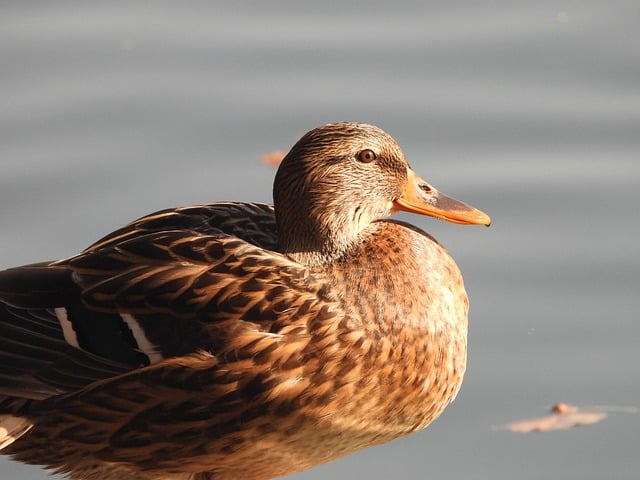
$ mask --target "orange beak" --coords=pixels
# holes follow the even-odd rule
[[[445,196],[415,174],[412,169],[408,168],[408,177],[405,189],[401,196],[394,201],[393,211],[406,211],[431,216],[455,223],[484,225],[489,226],[491,222],[490,217],[481,211],[452,198]]]

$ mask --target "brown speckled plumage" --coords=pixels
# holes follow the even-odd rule
[[[75,480],[195,480],[266,479],[295,472],[426,427],[455,398],[465,370],[468,302],[458,267],[434,238],[408,224],[383,219],[399,208],[463,223],[489,224],[485,214],[443,196],[412,173],[394,139],[372,125],[345,123],[321,127],[305,135],[282,162],[274,186],[275,207],[261,204],[220,203],[161,211],[125,226],[70,259],[10,269],[0,273],[0,449],[17,459],[67,473]],[[370,149],[376,157],[358,155]]]

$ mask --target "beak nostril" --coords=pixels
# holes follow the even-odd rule
[[[431,192],[432,189],[431,188],[428,184],[420,184],[419,187],[422,190],[427,193]]]

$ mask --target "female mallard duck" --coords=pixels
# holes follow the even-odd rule
[[[84,480],[151,480],[266,479],[295,472],[427,427],[455,397],[465,370],[468,303],[460,272],[448,253],[431,236],[408,224],[383,219],[400,209],[460,223],[489,225],[486,214],[441,194],[411,171],[400,148],[390,136],[373,126],[353,122],[325,125],[306,134],[285,157],[274,180],[274,204],[218,203],[161,211],[131,223],[69,259],[14,268],[0,273],[0,448],[20,461],[42,465]]]

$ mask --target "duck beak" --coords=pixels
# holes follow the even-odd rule
[[[406,211],[431,216],[455,223],[464,224],[472,224],[489,226],[491,222],[490,217],[481,211],[452,198],[448,197],[441,193],[415,174],[412,169],[408,168],[408,177],[405,189],[401,196],[393,202],[393,211]]]

